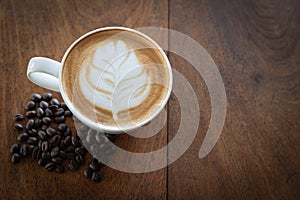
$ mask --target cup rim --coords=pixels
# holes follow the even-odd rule
[[[58,76],[59,78],[59,88],[62,97],[64,101],[73,114],[82,122],[88,126],[96,130],[112,133],[117,133],[131,131],[148,123],[156,117],[164,108],[169,99],[171,93],[173,82],[173,78],[171,65],[167,56],[159,45],[151,38],[145,34],[132,28],[116,26],[112,26],[108,27],[104,27],[95,29],[84,34],[77,39],[69,46],[62,59],[61,64],[62,67],[60,68]],[[82,40],[87,37],[98,32],[105,31],[108,30],[122,30],[134,33],[139,35],[143,37],[154,45],[159,51],[163,58],[167,66],[169,75],[168,91],[166,96],[163,100],[160,106],[154,113],[154,114],[147,119],[133,126],[125,127],[127,128],[121,128],[117,126],[108,126],[92,120],[82,114],[75,108],[69,99],[65,94],[62,84],[62,72],[64,65],[66,59],[71,51],[75,46],[77,44]]]

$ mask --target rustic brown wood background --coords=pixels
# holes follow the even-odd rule
[[[47,0],[40,1],[36,0],[0,0],[0,104],[1,108],[0,129],[0,193],[1,199],[191,199],[300,199],[300,1],[296,0],[226,0],[222,1],[212,0],[159,0],[155,1],[149,0],[140,1],[130,0],[89,0],[85,1]],[[203,159],[198,159],[198,153],[209,124],[210,114],[210,101],[207,89],[202,78],[189,63],[176,55],[169,54],[172,66],[184,75],[196,91],[199,101],[201,116],[198,133],[194,142],[181,158],[164,169],[144,174],[131,174],[117,171],[108,167],[104,169],[105,181],[95,184],[83,177],[82,171],[57,174],[48,172],[29,159],[23,161],[17,165],[11,164],[8,149],[16,140],[16,133],[12,130],[14,113],[23,112],[23,107],[32,93],[47,91],[31,83],[26,77],[27,61],[33,56],[46,56],[60,61],[68,46],[81,35],[93,29],[105,26],[123,26],[135,28],[151,26],[169,28],[185,33],[200,43],[210,54],[217,64],[225,84],[228,104],[226,121],[221,137],[212,152]],[[168,104],[168,123],[159,135],[146,140],[148,150],[160,148],[173,138],[176,132],[180,118],[179,105],[173,95]],[[141,139],[135,139],[124,135],[118,138],[117,144],[132,151],[138,152],[145,144]]]

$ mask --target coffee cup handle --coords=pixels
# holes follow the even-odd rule
[[[42,57],[34,57],[30,59],[27,69],[27,76],[29,80],[38,85],[47,89],[54,90],[52,91],[60,92],[59,87],[59,77],[58,79],[60,69],[62,67],[60,62],[48,58]]]

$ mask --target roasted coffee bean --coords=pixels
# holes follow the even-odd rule
[[[30,136],[25,132],[24,132],[20,134],[19,135],[17,138],[18,141],[22,142],[26,140],[28,140],[26,139]]]
[[[39,94],[34,94],[31,96],[31,100],[36,102],[40,102],[41,100],[41,95]]]
[[[38,161],[38,165],[43,166],[41,167],[45,167],[47,163],[47,159],[46,159],[42,157],[42,159],[41,157]]]
[[[73,135],[72,134],[70,127],[69,129],[68,127],[64,133],[64,135],[65,137]]]
[[[50,127],[49,126],[46,130],[46,132],[50,137],[54,137],[52,136],[56,135],[56,130],[54,128]]]
[[[37,136],[37,130],[33,128],[34,129],[31,129],[27,131],[30,136]]]
[[[47,164],[46,163],[45,167],[48,171],[52,171],[55,170],[56,166],[56,164],[51,162]]]
[[[60,107],[64,109],[65,110],[69,110],[67,106],[64,102],[61,102],[60,105]]]
[[[45,112],[45,116],[48,117],[52,117],[53,116],[53,112],[48,108],[46,108],[44,114]]]
[[[11,162],[15,164],[19,162],[20,160],[20,155],[18,153],[14,153],[11,158]]]
[[[67,153],[66,156],[66,158],[70,160],[71,159],[72,159],[76,158],[76,154],[74,153]]]
[[[38,129],[39,128],[42,126],[42,120],[40,119],[35,119],[34,122],[34,128]]]
[[[25,117],[32,118],[36,116],[36,111],[32,110],[31,111],[27,111],[25,115],[27,116]]]
[[[47,141],[43,141],[41,146],[41,150],[44,152],[48,151],[48,149],[49,145]]]
[[[67,110],[64,112],[64,116],[69,117],[73,116],[72,115],[71,111]]]
[[[69,162],[68,166],[71,171],[73,171],[77,170],[80,166],[77,162],[77,161],[73,159],[72,158]]]
[[[25,157],[26,155],[27,157],[28,151],[28,146],[26,144],[22,144],[24,145],[21,145],[20,149],[20,153],[19,151],[20,155],[21,155]]]
[[[41,150],[37,147],[35,147],[32,151],[32,160],[37,160],[38,158],[39,150]]]
[[[43,152],[42,154],[42,158],[46,159],[47,160],[51,160],[52,158],[50,153],[48,152]]]
[[[22,125],[17,123],[18,124],[14,124],[14,128],[13,126],[14,130],[21,131],[23,130],[23,126]]]
[[[57,116],[59,117],[55,117],[54,120],[55,123],[61,123],[65,122],[65,117],[63,116]]]
[[[79,165],[83,165],[84,163],[84,157],[81,155],[77,155],[79,156],[75,156],[77,157],[75,158],[77,162]]]
[[[50,140],[50,144],[52,144],[54,146],[58,146],[60,144],[61,136],[57,135],[53,136],[54,137]]]
[[[41,129],[44,131],[47,131],[45,130],[49,127],[46,125],[42,125]]]
[[[94,173],[93,171],[92,178],[91,179],[95,182],[101,182],[99,181],[103,180],[103,172],[99,171],[95,171]]]
[[[66,148],[65,147],[64,141],[65,140],[61,139],[59,144],[59,148],[62,150]]]
[[[42,108],[37,108],[36,115],[39,119],[40,118],[44,117],[45,112],[44,111]]]
[[[80,142],[80,140],[78,136],[72,136],[72,143],[74,147],[78,147],[80,144],[79,140]]]
[[[27,143],[30,144],[34,145],[38,144],[38,139],[35,137],[30,137],[27,139]]]
[[[62,165],[57,165],[55,169],[55,172],[59,173],[63,173],[65,170],[64,166]]]
[[[10,150],[9,150],[11,154],[18,153],[19,153],[20,149],[20,145],[18,144],[13,144],[10,148]]]
[[[35,106],[35,102],[33,101],[29,101],[26,105],[25,107],[26,111],[32,110]]]
[[[51,151],[51,156],[54,157],[58,156],[58,155],[60,151],[59,147],[54,147]]]
[[[59,108],[59,110],[58,108],[54,114],[56,116],[60,116],[64,114],[64,109],[63,108]]]
[[[42,121],[45,125],[50,125],[52,121],[50,117],[44,117],[43,116]]]
[[[96,171],[100,170],[100,164],[99,166],[98,162],[92,161],[89,165],[89,166],[92,170]]]
[[[40,107],[45,110],[49,105],[47,102],[42,100],[39,104]]]
[[[64,132],[65,131],[67,127],[66,124],[62,123],[58,125],[57,129],[62,132]]]
[[[32,154],[33,150],[36,146],[34,145],[29,145],[28,148],[28,153],[31,154]]]
[[[60,157],[64,159],[66,158],[66,153],[64,151],[60,151],[59,154]]]
[[[71,143],[71,136],[67,136],[64,141],[65,146],[66,145],[70,145]]]
[[[60,106],[54,105],[50,105],[48,108],[53,111],[57,110],[59,107]],[[52,114],[53,114],[53,113],[52,112]]]
[[[69,146],[67,146],[66,149],[67,152],[74,152],[75,151],[75,147],[71,145]]]
[[[28,120],[25,126],[26,129],[29,130],[33,128],[34,124],[34,120],[33,119],[29,119],[31,120]]]
[[[39,130],[38,133],[39,138],[42,140],[47,140],[47,135],[45,131],[41,130]]]
[[[85,150],[82,148],[80,147],[75,149],[75,153],[79,155],[84,155],[85,154]]]
[[[90,179],[91,179],[93,174],[93,170],[89,168],[88,168],[84,170],[84,176]]]
[[[60,131],[56,131],[56,134],[60,136],[63,136],[63,133]]]
[[[52,158],[52,160],[54,163],[61,164],[63,161],[64,160],[60,157],[56,157]]]
[[[50,93],[45,93],[42,95],[42,99],[47,100],[45,101],[50,101],[52,98],[52,94]]]
[[[41,140],[40,139],[37,146],[41,149],[43,141]]]
[[[14,116],[14,120],[17,121],[21,121],[25,118],[24,117],[22,114],[18,114]]]
[[[59,101],[57,100],[59,99],[53,98],[50,102],[51,105],[60,105]]]

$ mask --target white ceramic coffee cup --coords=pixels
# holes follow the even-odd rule
[[[55,91],[60,92],[63,99],[68,107],[75,116],[82,122],[88,126],[94,129],[99,131],[103,131],[111,133],[119,133],[124,132],[131,131],[150,122],[154,118],[160,113],[166,104],[169,98],[171,92],[173,79],[171,67],[170,63],[167,57],[159,45],[152,39],[148,36],[136,30],[124,27],[105,27],[103,28],[96,29],[85,34],[79,38],[69,47],[65,53],[61,62],[56,61],[48,58],[42,57],[34,57],[30,59],[27,70],[27,77],[34,83],[42,87]],[[156,112],[146,120],[139,124],[136,124],[133,126],[125,128],[106,126],[98,122],[95,122],[81,114],[72,104],[68,99],[62,86],[62,70],[64,66],[64,63],[69,53],[77,43],[93,33],[100,32],[106,30],[123,30],[135,33],[143,37],[153,44],[157,48],[161,54],[168,68],[169,78],[168,89],[168,93],[162,103],[160,107],[157,108]]]

